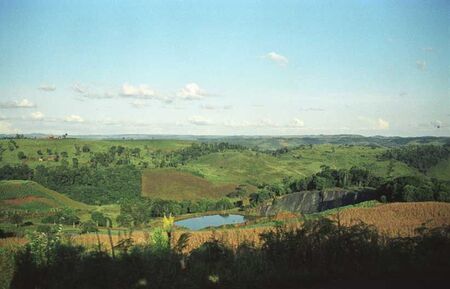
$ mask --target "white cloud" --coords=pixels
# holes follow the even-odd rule
[[[202,116],[193,116],[188,119],[188,122],[192,124],[201,126],[210,125],[213,123],[208,119]]]
[[[376,123],[376,129],[384,130],[389,129],[390,125],[388,121],[381,118],[378,118],[378,119]]]
[[[0,103],[0,108],[6,108],[4,109],[13,108],[32,108],[36,107],[36,105],[26,99],[23,99],[19,101],[4,102]]]
[[[417,69],[422,70],[420,71],[425,71],[427,68],[427,62],[423,60],[418,60],[417,59],[416,64]]]
[[[4,121],[0,121],[0,133],[4,134],[8,134],[13,133],[15,132],[11,125],[11,123]]]
[[[296,118],[295,118],[291,121],[291,125],[294,127],[304,127],[304,121],[300,119]]]
[[[86,86],[84,86],[80,84],[75,84],[72,86],[72,90],[79,94],[81,94],[81,97],[89,99],[109,99],[114,97],[115,96],[113,93],[107,92],[100,92],[98,89],[94,91]]]
[[[42,120],[44,118],[44,114],[42,112],[38,111],[31,113],[31,115],[32,119],[37,120]]]
[[[120,94],[122,97],[139,98],[152,98],[156,96],[156,92],[146,84],[142,84],[138,86],[134,86],[130,84],[126,83],[124,83],[121,88]]]
[[[281,66],[285,66],[288,64],[288,60],[286,57],[275,52],[270,52],[264,57],[276,63]]]
[[[56,86],[55,85],[43,84],[40,87],[39,85],[39,89],[43,91],[50,92],[51,92],[56,90]]]
[[[433,47],[423,47],[422,50],[426,52],[433,52],[434,51]]]
[[[187,83],[177,94],[177,96],[182,99],[187,100],[198,100],[202,99],[208,95],[205,90],[202,89],[198,84],[194,83]]]
[[[64,118],[64,121],[69,122],[76,122],[80,123],[84,122],[84,120],[81,116],[77,115],[69,115]]]

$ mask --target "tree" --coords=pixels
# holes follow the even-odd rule
[[[120,213],[116,219],[116,221],[120,226],[127,227],[131,227],[133,223],[133,218],[130,214],[126,213]]]
[[[90,147],[86,144],[84,144],[82,148],[82,151],[85,153],[90,152]]]
[[[107,225],[111,223],[110,221],[103,213],[95,211],[91,213],[91,217],[92,221],[94,221],[97,225],[98,226],[106,227]]]
[[[95,223],[91,220],[90,220],[81,224],[81,226],[80,230],[82,234],[87,233],[93,232],[97,232],[98,230],[98,229]]]

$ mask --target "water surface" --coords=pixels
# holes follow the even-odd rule
[[[217,215],[210,215],[192,218],[186,219],[179,221],[175,222],[175,225],[185,227],[191,230],[199,230],[208,227],[215,227],[230,224],[237,224],[245,222],[245,216],[232,214],[228,215],[221,215],[215,214]]]

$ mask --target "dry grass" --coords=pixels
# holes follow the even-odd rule
[[[11,249],[15,249],[28,243],[28,241],[26,238],[22,237],[11,237],[7,238],[0,238],[0,247],[3,248]]]
[[[260,238],[260,234],[272,229],[274,228],[267,227],[262,228],[240,229],[235,229],[213,230],[205,231],[189,232],[190,234],[189,241],[187,246],[184,251],[189,252],[199,247],[204,243],[208,241],[214,240],[218,240],[222,242],[231,248],[235,249],[241,244],[245,243],[249,243],[259,245],[261,241]],[[173,232],[172,245],[176,244],[179,238],[185,231],[180,231]]]
[[[350,208],[335,214],[329,217],[335,220],[339,218],[341,223],[345,225],[350,225],[361,221],[367,224],[375,226],[379,232],[392,236],[412,236],[416,234],[415,229],[423,226],[430,228],[446,225],[450,225],[450,204],[438,202],[418,202],[416,203],[392,203],[369,208]]]

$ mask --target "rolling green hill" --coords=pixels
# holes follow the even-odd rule
[[[61,163],[54,160],[56,153],[60,156],[60,160],[65,159],[71,164],[73,158],[77,158],[80,164],[84,164],[89,162],[92,153],[106,152],[113,146],[117,147],[121,146],[128,149],[140,148],[141,161],[131,157],[131,161],[134,163],[151,159],[150,153],[155,152],[171,152],[188,146],[193,142],[180,140],[102,140],[80,139],[15,139],[18,149],[10,145],[10,140],[0,139],[0,145],[4,150],[2,157],[1,162],[5,164],[18,164],[23,163],[33,167],[39,165],[56,166]],[[18,152],[23,152],[27,158],[23,160],[18,159]],[[83,146],[87,147],[90,151],[83,151]],[[62,154],[63,152],[67,153],[66,158]],[[78,154],[76,147],[81,151]],[[39,155],[38,151],[42,152]]]
[[[5,209],[33,210],[42,211],[48,210],[54,208],[69,208],[85,210],[91,209],[91,206],[75,201],[59,193],[44,187],[32,181],[11,180],[13,181],[0,181],[0,208]]]
[[[32,179],[56,191],[67,194],[76,200],[91,204],[115,204],[120,198],[137,196],[140,192],[145,196],[167,199],[180,199],[219,198],[231,192],[239,185],[247,185],[248,191],[254,191],[256,186],[263,183],[270,184],[280,182],[287,177],[301,178],[310,176],[320,171],[324,165],[334,169],[349,169],[354,166],[364,168],[379,177],[417,176],[424,175],[415,168],[395,159],[380,160],[380,156],[391,147],[407,144],[441,144],[449,141],[449,138],[417,138],[369,137],[346,135],[332,136],[274,137],[201,137],[184,140],[175,139],[141,140],[118,139],[114,140],[72,139],[0,139],[1,165],[10,165],[25,164],[34,169],[34,177],[8,175],[7,179]],[[450,160],[443,160],[426,172],[428,176],[450,181]],[[226,141],[248,147],[225,145],[221,147],[219,141]],[[19,152],[24,152],[25,158],[19,159]],[[35,169],[40,165],[49,169]],[[249,149],[256,146],[261,149]]]
[[[260,183],[271,183],[281,181],[284,177],[291,176],[299,178],[309,176],[320,171],[322,165],[326,165],[337,169],[349,169],[354,166],[364,167],[371,170],[375,174],[381,176],[386,176],[388,172],[389,161],[381,161],[377,160],[377,155],[385,149],[379,148],[372,148],[365,146],[339,146],[326,144],[328,145],[316,145],[311,148],[307,147],[294,149],[285,154],[278,156],[251,151],[245,151],[241,152],[231,151],[208,154],[188,163],[181,169],[203,177],[211,182],[221,184],[225,183],[248,184],[256,185]],[[420,174],[416,169],[412,168],[401,162],[397,161],[393,161],[392,176],[415,175]]]

